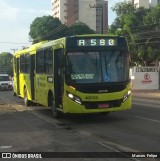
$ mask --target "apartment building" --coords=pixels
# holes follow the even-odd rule
[[[142,7],[148,8],[153,7],[155,7],[159,2],[160,4],[160,0],[128,0],[135,4],[137,8]]]
[[[160,0],[150,0],[150,7],[155,7],[159,2],[160,4]]]
[[[86,24],[92,29],[98,33],[107,33],[108,27],[108,1],[102,0],[59,0],[52,0],[52,16],[55,17],[59,18],[62,23],[67,25],[70,26],[74,23],[77,22],[82,22]]]

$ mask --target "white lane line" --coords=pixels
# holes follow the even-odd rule
[[[133,102],[137,101],[135,102],[141,102],[150,103],[156,105],[160,105],[160,100],[155,100],[151,99],[153,100],[148,99],[138,98],[133,98]]]
[[[7,149],[12,148],[12,146],[0,146],[0,149]]]
[[[133,105],[144,106],[154,108],[160,109],[160,105],[153,104],[141,102],[133,102]]]
[[[134,117],[144,120],[150,121],[158,123],[160,123],[160,120],[157,120],[144,117],[138,116],[134,116]]]

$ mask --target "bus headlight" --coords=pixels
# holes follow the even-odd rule
[[[124,94],[123,98],[123,102],[126,101],[131,94],[131,90],[128,91],[128,92]]]
[[[81,99],[77,96],[68,92],[67,91],[67,95],[70,99],[79,104],[83,104],[82,103]]]

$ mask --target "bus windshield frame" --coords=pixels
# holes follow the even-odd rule
[[[103,50],[92,50],[90,47],[90,50],[83,50],[79,51],[76,49],[77,50],[68,51],[66,55],[66,77],[66,82],[69,84],[97,84],[112,83],[125,82],[129,80],[129,57],[128,50],[121,49]]]

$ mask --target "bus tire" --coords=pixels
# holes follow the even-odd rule
[[[24,88],[24,102],[25,106],[30,106],[31,103],[28,99],[28,97],[27,88]]]

